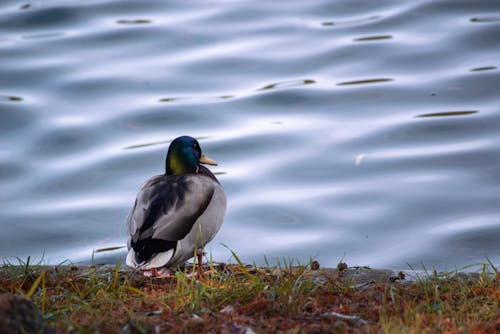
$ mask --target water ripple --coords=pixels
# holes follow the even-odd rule
[[[152,20],[146,19],[131,19],[133,20],[127,19],[123,19],[115,21],[117,24],[134,25],[151,24],[152,22]]]
[[[325,266],[334,266],[341,259],[353,265],[398,268],[425,263],[427,267],[448,268],[484,261],[486,255],[496,264],[500,261],[498,243],[500,237],[499,182],[500,86],[498,16],[500,5],[494,2],[438,2],[429,0],[389,2],[293,1],[286,2],[250,1],[227,2],[87,1],[18,2],[11,0],[0,2],[0,181],[0,257],[35,256],[45,253],[49,264],[65,260],[90,262],[92,250],[99,249],[95,261],[114,262],[125,254],[126,230],[124,222],[139,187],[148,177],[163,173],[165,154],[172,139],[185,134],[197,137],[204,151],[220,163],[213,169],[229,195],[226,223],[209,247],[214,258],[223,262],[231,256],[219,243],[228,244],[244,261],[258,264],[284,256],[307,262],[312,255]]]
[[[2,101],[17,102],[23,101],[23,98],[18,96],[4,96],[0,95],[0,101]]]
[[[349,85],[359,85],[366,84],[379,83],[392,81],[395,79],[385,78],[375,78],[371,79],[366,79],[362,80],[350,81],[345,82],[337,83],[338,86]]]
[[[374,41],[391,39],[394,37],[390,35],[378,35],[376,36],[371,36],[356,38],[352,41]]]
[[[421,114],[414,117],[421,117],[419,118],[426,117],[440,117],[457,116],[461,116],[473,114],[478,113],[478,111],[448,111],[444,112],[439,112],[433,113]]]
[[[470,71],[475,72],[484,71],[495,70],[498,68],[495,66],[485,66],[483,67],[479,67],[471,69]]]
[[[257,90],[257,91],[268,90],[279,88],[298,87],[296,86],[308,85],[316,83],[316,81],[311,79],[304,79],[302,80],[297,80],[282,82],[272,83],[258,89]]]

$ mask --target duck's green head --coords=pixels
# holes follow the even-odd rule
[[[197,140],[188,136],[182,136],[173,140],[169,147],[166,159],[166,175],[177,175],[189,173],[197,173],[200,163],[211,165],[218,165],[215,161],[205,156],[202,152],[199,144]]]

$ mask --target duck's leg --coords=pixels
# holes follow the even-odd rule
[[[203,248],[201,248],[197,250],[197,262],[198,268],[197,275],[200,280],[204,278],[204,270],[202,262],[203,260]]]

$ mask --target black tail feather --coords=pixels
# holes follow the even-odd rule
[[[136,257],[137,263],[141,263],[150,259],[155,255],[159,253],[169,251],[167,250],[173,249],[175,254],[177,242],[158,239],[148,238],[146,239],[140,240],[136,243],[132,242],[131,246],[134,250]]]

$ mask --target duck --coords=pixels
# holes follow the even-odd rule
[[[180,267],[197,254],[198,271],[202,269],[201,265],[204,246],[212,240],[221,227],[226,210],[227,200],[222,186],[215,176],[205,165],[217,166],[217,162],[203,154],[198,141],[194,138],[189,136],[180,136],[172,141],[168,149],[165,162],[165,173],[151,177],[142,186],[138,192],[132,209],[127,219],[128,235],[126,265],[143,272],[145,276],[155,276],[156,270]]]

